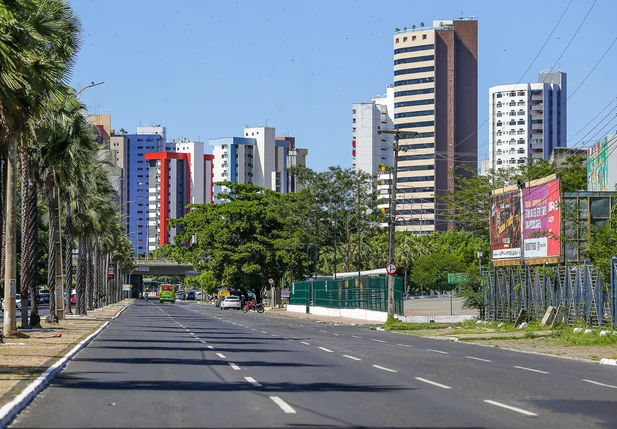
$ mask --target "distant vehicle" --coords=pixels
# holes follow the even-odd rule
[[[160,286],[159,303],[168,302],[175,303],[176,299],[175,286],[171,284],[164,284]]]
[[[202,298],[202,292],[200,291],[196,291],[195,294],[195,299],[197,300],[201,300]]]
[[[71,304],[75,304],[77,303],[76,294],[77,293],[72,293],[71,296]]]
[[[16,304],[18,309],[21,309],[21,298],[20,294],[16,294],[15,299],[16,297]]]
[[[221,309],[226,309],[233,308],[237,310],[239,310],[242,308],[242,304],[240,298],[236,296],[229,296],[225,298],[225,300],[221,302]]]
[[[48,293],[42,293],[38,296],[40,296],[40,302],[42,303],[49,304],[50,302],[50,294]]]
[[[194,300],[196,299],[196,295],[195,291],[190,291],[186,292],[184,299],[187,300]]]

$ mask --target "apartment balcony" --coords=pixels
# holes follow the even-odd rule
[[[533,111],[543,111],[543,103],[539,103],[535,104],[532,104],[531,109]]]
[[[543,117],[543,110],[531,110],[531,117],[534,118],[539,118]]]
[[[532,94],[531,99],[533,101],[543,101],[544,97],[544,95],[542,94]]]
[[[532,130],[532,134],[535,130],[543,130],[544,126],[544,124],[533,124],[531,126]]]

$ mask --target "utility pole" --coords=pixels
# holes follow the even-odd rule
[[[398,161],[399,141],[401,135],[413,136],[415,137],[419,134],[413,130],[407,132],[400,130],[380,130],[377,134],[394,134],[393,157],[393,169],[391,177],[388,224],[389,224],[389,263],[394,263],[395,255],[395,240],[396,206]],[[394,275],[388,275],[388,302],[387,308],[388,318],[393,318],[395,310],[394,291],[395,287],[395,279]]]
[[[15,139],[11,138],[8,143],[6,167],[7,171],[6,195],[5,199],[6,211],[5,226],[6,234],[5,252],[4,303],[3,334],[5,338],[11,336],[16,332],[16,301],[17,279],[17,258],[16,254],[17,218],[16,208],[17,192],[17,144]],[[27,302],[22,304],[27,306]]]

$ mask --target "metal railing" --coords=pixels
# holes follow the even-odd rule
[[[526,266],[495,268],[489,273],[485,290],[485,300],[487,319],[511,322],[515,320],[523,309],[530,320],[540,320],[550,306],[561,310],[566,324],[572,324],[582,319],[591,326],[617,326],[616,319],[617,289],[614,284],[617,278],[617,260],[613,260],[611,285],[607,288],[597,268],[588,265],[542,268]]]

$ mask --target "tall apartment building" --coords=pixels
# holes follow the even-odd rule
[[[165,143],[166,152],[153,152],[144,154],[149,166],[148,213],[148,227],[147,231],[148,251],[151,252],[166,244],[173,244],[173,240],[177,232],[175,227],[169,228],[169,220],[182,217],[188,212],[187,204],[206,204],[213,203],[213,155],[203,153],[203,143],[183,139],[177,141]]]
[[[109,148],[110,138],[113,130],[111,128],[111,114],[88,114],[88,122],[96,128],[99,136],[98,141],[99,144],[105,146],[105,148]]]
[[[308,153],[306,149],[296,148],[294,137],[275,137],[275,129],[271,127],[251,127],[244,129],[244,137],[232,137],[209,139],[209,145],[213,147],[214,163],[214,182],[227,181],[237,183],[247,183],[275,190],[282,193],[292,192],[296,188],[295,180],[287,171],[288,167],[295,165],[305,165]],[[227,190],[223,187],[215,186],[215,194]]]
[[[166,132],[165,127],[138,127],[136,134],[125,134],[127,154],[127,172],[125,178],[127,184],[126,205],[128,234],[137,255],[145,254],[148,250],[149,234],[148,230],[150,174],[150,168],[149,163],[145,156],[150,153],[160,152],[164,148]]]
[[[394,130],[394,87],[389,85],[385,96],[373,99],[371,103],[352,103],[352,167],[357,171],[363,171],[373,176],[381,174],[380,164],[387,166],[393,166],[393,146],[387,135],[379,135],[379,130]]]
[[[494,171],[511,168],[516,168],[537,159],[549,159],[554,148],[567,146],[567,74],[559,71],[554,73],[539,73],[538,83],[524,83],[491,87],[489,91],[489,165]]]
[[[397,229],[426,233],[438,230],[445,230],[448,226],[441,213],[444,209],[436,201],[437,195],[454,189],[453,172],[460,166],[467,164],[477,165],[477,62],[478,56],[477,21],[473,19],[433,21],[433,26],[397,32],[394,37],[394,125],[396,129],[419,133],[414,137],[407,135],[400,139],[400,143],[396,204]]]

